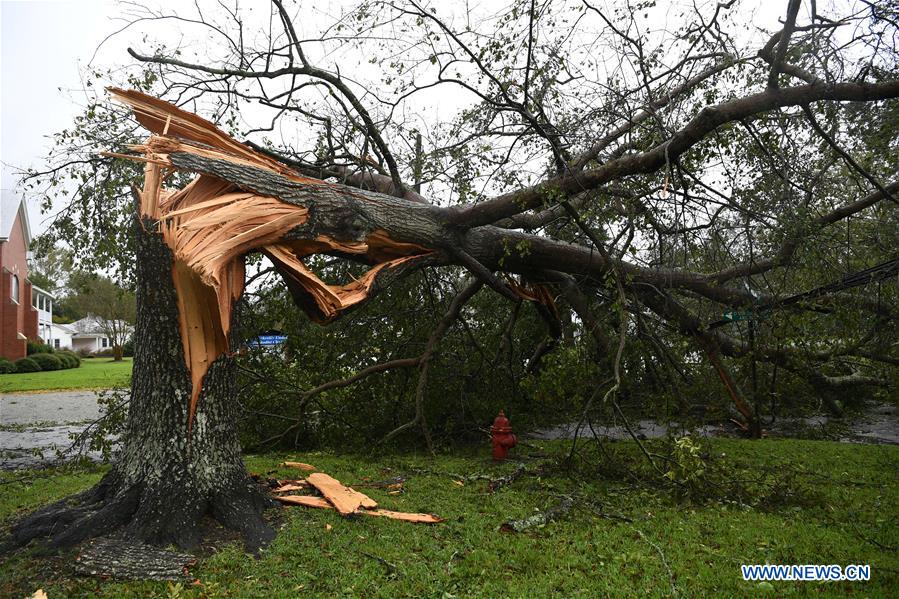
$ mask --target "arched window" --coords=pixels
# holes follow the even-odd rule
[[[16,274],[12,274],[12,285],[11,296],[12,300],[18,303],[19,301],[19,280]]]

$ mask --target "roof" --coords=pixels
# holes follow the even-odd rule
[[[3,189],[0,193],[0,241],[6,241],[9,237],[17,214],[21,214],[22,221],[24,228],[26,246],[30,245],[32,239],[28,217],[28,211],[24,200],[17,195],[13,190],[7,189]]]
[[[52,299],[56,299],[56,295],[43,289],[37,286],[32,283],[32,289],[33,293],[35,291],[41,294],[49,297]]]
[[[102,337],[106,336],[101,327],[96,316],[89,315],[68,325],[75,331],[74,337]],[[126,331],[134,330],[132,326],[123,321],[118,321],[119,326]]]

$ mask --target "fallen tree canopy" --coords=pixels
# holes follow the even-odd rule
[[[738,357],[751,351],[745,343],[706,326],[666,290],[684,290],[729,307],[752,306],[759,298],[744,290],[722,284],[738,274],[736,268],[727,273],[698,274],[637,266],[605,252],[539,235],[483,224],[481,216],[472,216],[475,227],[467,224],[456,207],[446,208],[303,176],[282,163],[236,141],[204,119],[140,92],[110,89],[114,97],[132,107],[137,119],[154,134],[143,144],[131,147],[142,155],[118,156],[146,162],[145,183],[141,198],[141,215],[157,221],[175,258],[174,279],[178,292],[182,342],[194,386],[189,411],[193,414],[205,371],[218,357],[229,351],[228,337],[232,307],[243,290],[244,255],[259,250],[272,260],[298,305],[316,322],[329,322],[397,279],[421,267],[454,264],[468,268],[474,277],[511,300],[526,299],[549,309],[548,322],[559,321],[549,284],[558,286],[574,275],[588,286],[601,287],[607,276],[625,277],[627,292],[662,319],[673,322],[685,335],[695,338],[714,365],[744,422],[758,434],[751,406],[717,354]],[[372,267],[362,277],[342,285],[326,285],[303,261],[312,254],[326,254],[365,263]],[[824,385],[829,380],[797,359],[797,351],[752,348],[758,357],[805,374]],[[834,212],[845,215],[886,198],[899,184],[895,183]],[[164,189],[163,182],[172,169],[199,173],[194,181],[181,190]],[[874,97],[899,95],[899,87],[888,84],[846,92]],[[496,269],[522,276],[523,283],[497,278]],[[874,380],[849,377],[833,384],[869,384]],[[602,334],[603,352],[612,353],[611,342]],[[743,269],[749,272],[763,268],[758,264]],[[482,214],[480,207],[471,207],[471,214]],[[589,320],[582,305],[579,317]],[[527,248],[516,253],[510,247]],[[840,87],[827,92],[838,95]],[[526,201],[518,209],[530,207]]]
[[[441,212],[419,203],[301,176],[288,167],[233,140],[208,121],[140,92],[111,89],[112,96],[132,107],[137,119],[154,134],[144,144],[132,147],[143,156],[118,156],[146,162],[144,187],[140,195],[140,217],[156,221],[174,257],[173,278],[178,299],[181,334],[193,389],[190,405],[191,423],[205,374],[213,362],[231,349],[228,343],[233,306],[243,291],[245,254],[260,250],[276,265],[298,305],[316,322],[328,322],[362,301],[391,280],[425,264],[449,264],[460,255],[447,240],[453,235],[442,222]],[[361,277],[342,285],[328,285],[302,262],[311,254],[329,254],[371,264],[372,268]],[[506,295],[552,306],[552,297],[543,287],[495,282]],[[177,191],[163,188],[167,170],[179,169],[201,173],[189,185]]]

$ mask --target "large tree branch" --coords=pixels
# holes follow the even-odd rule
[[[786,106],[795,106],[823,100],[838,101],[872,101],[899,97],[899,80],[879,83],[864,83],[846,82],[829,85],[808,85],[785,88],[768,89],[759,93],[704,108],[688,123],[665,142],[648,151],[615,159],[594,169],[570,173],[550,179],[534,186],[499,196],[477,204],[455,206],[450,212],[450,222],[458,226],[473,227],[488,224],[555,201],[630,175],[651,173],[676,159],[701,141],[710,133],[724,124]]]

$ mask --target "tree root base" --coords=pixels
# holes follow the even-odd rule
[[[12,527],[11,536],[1,549],[8,552],[36,540],[38,553],[48,553],[73,547],[88,539],[104,538],[86,547],[79,567],[102,576],[183,576],[184,555],[159,550],[152,547],[171,545],[190,550],[197,547],[209,517],[241,536],[248,551],[256,553],[274,538],[274,532],[263,517],[263,511],[276,505],[268,496],[266,489],[253,482],[244,473],[209,496],[197,496],[189,487],[180,491],[167,487],[153,489],[145,485],[122,486],[113,470],[93,488],[45,507],[26,517]]]

